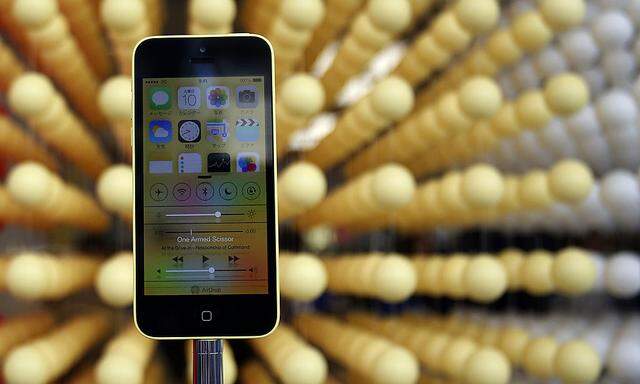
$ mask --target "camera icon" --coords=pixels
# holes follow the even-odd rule
[[[236,103],[239,108],[256,108],[258,103],[258,99],[257,90],[255,86],[249,85],[244,86],[239,86],[236,90]]]

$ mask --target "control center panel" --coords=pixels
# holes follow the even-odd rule
[[[148,206],[145,210],[145,241],[150,245],[145,256],[145,291],[149,294],[180,294],[191,295],[204,294],[265,293],[267,288],[267,265],[265,237],[258,234],[266,232],[266,207],[262,205],[222,205],[216,206]]]

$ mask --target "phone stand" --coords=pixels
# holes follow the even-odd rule
[[[193,384],[223,384],[223,365],[222,361],[223,351],[223,343],[221,339],[205,340],[200,339],[198,340],[193,340]]]

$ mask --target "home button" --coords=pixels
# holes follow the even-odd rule
[[[213,315],[211,311],[207,310],[203,310],[201,313],[201,321],[205,322],[209,322],[212,321],[213,317]]]

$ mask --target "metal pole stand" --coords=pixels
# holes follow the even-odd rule
[[[215,339],[211,340],[193,340],[193,384],[223,384],[223,365],[222,361],[223,351],[223,343],[221,339]]]

